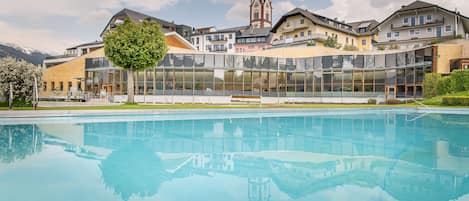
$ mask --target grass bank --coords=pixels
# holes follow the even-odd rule
[[[446,95],[433,97],[433,98],[426,99],[423,101],[422,102],[423,104],[431,106],[440,106],[445,107],[442,103],[442,101],[443,97],[448,96],[469,96],[469,91],[463,91],[465,92],[460,92]]]

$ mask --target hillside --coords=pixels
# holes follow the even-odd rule
[[[18,59],[23,60],[36,65],[41,64],[42,64],[45,57],[49,56],[48,54],[35,50],[21,47],[9,44],[0,44],[0,58],[7,57],[12,57]]]

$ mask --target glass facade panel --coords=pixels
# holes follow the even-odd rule
[[[406,62],[407,58],[406,59],[407,54],[405,52],[403,53],[398,53],[397,56],[397,65],[398,67],[402,67],[406,66]]]
[[[346,55],[300,58],[285,58],[204,54],[169,54],[160,62],[158,67],[134,74],[136,95],[201,95],[220,96],[243,95],[259,95],[267,97],[292,97],[339,96],[350,97],[354,96],[375,97],[384,93],[385,85],[394,86],[399,96],[404,97],[419,96],[425,73],[432,72],[432,64],[426,60],[432,56],[432,48],[394,54],[382,55]],[[113,95],[126,94],[126,88],[127,72],[115,67],[101,71],[86,71],[86,90],[97,95],[102,89]],[[104,57],[99,62],[108,62]]]
[[[217,68],[222,69],[224,68],[224,64],[225,60],[224,55],[215,55],[215,66],[213,67]]]
[[[205,59],[204,55],[194,55],[194,67],[201,68],[199,67],[203,67],[205,66],[204,57]]]
[[[354,68],[354,60],[357,61],[353,58],[355,57],[351,55],[347,55],[343,57],[343,69],[349,69],[349,70],[353,68]]]
[[[386,54],[385,59],[385,67],[387,68],[396,67],[396,54]]]
[[[375,58],[375,68],[384,68],[386,63],[386,56],[384,55],[376,55]]]
[[[342,68],[343,66],[343,56],[332,56],[333,62],[333,66],[331,67],[336,68]]]
[[[322,62],[323,57],[314,57],[313,60],[313,69],[316,70],[321,70],[323,67],[323,60]]]
[[[215,64],[215,59],[214,55],[206,54],[208,55],[205,55],[204,67],[208,68],[212,68],[216,66],[214,66]]]
[[[333,64],[333,60],[332,56],[326,56],[322,57],[322,68],[325,69],[331,69]]]
[[[369,55],[365,56],[365,67],[366,69],[370,69],[375,68],[375,57],[372,55]]]

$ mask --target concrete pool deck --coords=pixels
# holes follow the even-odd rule
[[[0,111],[0,122],[3,119],[9,119],[13,118],[21,121],[21,118],[36,118],[59,117],[68,117],[91,116],[109,116],[132,115],[148,115],[169,114],[196,113],[202,115],[208,112],[224,113],[225,112],[257,112],[261,113],[272,112],[288,112],[290,111],[301,112],[336,111],[351,111],[355,110],[382,111],[398,111],[422,113],[439,113],[462,114],[469,115],[469,108],[450,108],[416,107],[409,108],[401,107],[390,107],[356,108],[349,108],[343,107],[345,108],[217,108],[195,109],[146,109],[124,110],[42,110],[34,111],[30,110],[6,111]]]

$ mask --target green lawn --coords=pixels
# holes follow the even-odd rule
[[[442,98],[445,96],[469,96],[469,91],[464,91],[466,92],[460,92],[446,95],[442,96],[433,97],[433,98],[426,99],[423,101],[422,102],[423,104],[431,106],[442,106]]]
[[[190,104],[159,105],[150,105],[140,104],[138,105],[129,105],[107,106],[84,106],[62,107],[39,107],[39,110],[124,110],[147,109],[222,109],[235,108],[239,109],[274,108],[293,108],[319,109],[338,108],[372,108],[395,107],[399,107],[412,108],[420,106],[415,104],[391,105],[382,105],[360,104],[292,104],[270,105],[259,105],[255,104],[237,105],[219,105],[197,104],[194,105]],[[28,107],[22,107],[20,108],[14,108],[14,110],[32,110]],[[7,110],[8,108],[4,107],[0,107],[0,110]]]

